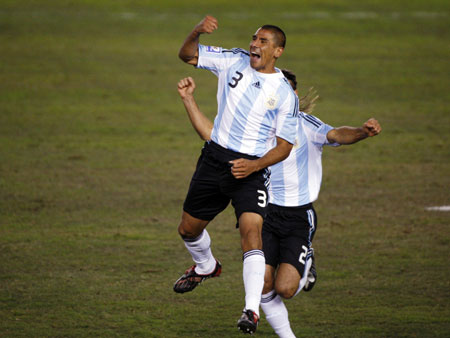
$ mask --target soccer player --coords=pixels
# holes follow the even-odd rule
[[[262,245],[261,230],[268,202],[267,187],[270,173],[267,167],[287,158],[295,141],[298,119],[298,99],[282,72],[275,67],[276,60],[283,54],[286,38],[284,33],[279,27],[268,25],[261,26],[253,35],[248,51],[239,48],[227,49],[199,44],[199,35],[212,32],[219,26],[216,18],[207,15],[188,35],[179,52],[179,57],[187,63],[213,72],[218,78],[218,111],[213,126],[210,140],[206,142],[201,154],[184,203],[182,216],[178,231],[195,263],[174,283],[174,291],[180,293],[191,291],[203,280],[221,275],[221,265],[213,256],[210,246],[211,240],[205,228],[212,219],[232,203],[239,226],[243,256],[243,275],[245,294],[245,306],[238,323],[239,329],[246,333],[255,333],[259,319],[259,309],[264,281],[265,261]]]
[[[287,310],[281,298],[291,298],[302,290],[309,291],[314,286],[316,274],[310,271],[314,262],[313,250],[311,244],[317,225],[317,219],[312,203],[317,199],[320,187],[322,171],[321,164],[322,145],[352,144],[368,137],[377,135],[382,130],[376,119],[370,119],[359,128],[347,127],[333,128],[312,115],[301,112],[299,116],[300,122],[298,136],[293,150],[287,159],[271,167],[272,177],[269,191],[270,201],[268,214],[263,226],[263,247],[266,257],[266,275],[261,305],[269,323],[280,337],[295,337],[290,327]],[[178,90],[193,126],[202,139],[209,140],[211,136],[212,124],[200,111],[193,96],[195,84],[192,78],[184,78],[178,84]],[[315,98],[300,99],[300,109],[311,112]],[[296,92],[296,76],[291,72],[282,70]]]

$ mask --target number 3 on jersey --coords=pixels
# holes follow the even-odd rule
[[[257,191],[259,194],[258,199],[260,202],[259,201],[258,206],[262,207],[266,207],[267,205],[267,193],[263,190],[257,190]]]
[[[232,77],[233,82],[232,83],[230,82],[228,83],[231,88],[235,88],[238,84],[239,81],[243,78],[243,74],[241,72],[237,71],[236,70],[237,77]]]

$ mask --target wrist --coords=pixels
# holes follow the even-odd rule
[[[255,172],[262,170],[263,168],[261,161],[261,159],[255,159],[257,160],[253,160]]]
[[[367,127],[364,126],[360,128],[361,134],[363,138],[366,138],[370,135],[369,130]]]
[[[193,99],[193,95],[191,94],[186,93],[188,94],[184,94],[181,96],[182,100],[187,102],[188,101],[192,101]]]
[[[203,32],[201,29],[201,27],[197,27],[199,26],[195,27],[192,33],[193,33],[194,37],[195,38],[199,37]]]

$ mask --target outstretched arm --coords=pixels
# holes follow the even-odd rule
[[[244,178],[255,172],[282,161],[288,157],[293,145],[281,138],[277,137],[277,145],[262,157],[256,160],[250,160],[241,158],[229,162],[233,165],[232,166],[231,171],[234,177],[238,179]]]
[[[330,143],[337,143],[345,145],[352,144],[364,139],[370,137],[378,135],[381,131],[381,127],[377,120],[372,118],[364,123],[362,127],[350,127],[344,126],[330,130],[327,134],[327,138]]]
[[[196,66],[198,62],[198,50],[199,38],[201,34],[206,33],[210,34],[216,29],[218,28],[218,23],[217,19],[211,16],[206,16],[200,23],[196,25],[190,34],[188,35],[179,51],[179,58],[185,62],[192,65]]]
[[[208,141],[211,139],[211,135],[213,124],[200,110],[195,100],[193,95],[196,87],[194,80],[190,77],[182,79],[178,83],[178,91],[182,100],[191,122],[194,128],[202,140]]]

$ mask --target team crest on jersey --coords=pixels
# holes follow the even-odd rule
[[[293,146],[293,149],[295,149],[299,148],[299,142],[298,138],[296,138]]]
[[[206,52],[215,53],[220,53],[220,47],[212,46],[207,46],[206,48]]]
[[[265,102],[265,106],[269,109],[275,109],[275,108],[277,105],[279,98],[279,96],[275,94],[272,94],[268,96]]]

